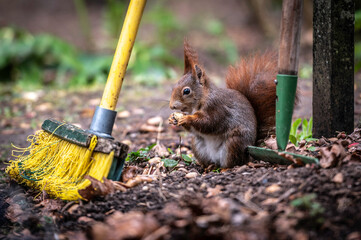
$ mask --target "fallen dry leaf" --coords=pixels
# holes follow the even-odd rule
[[[252,195],[253,190],[254,189],[250,188],[244,193],[244,200],[247,202],[249,202],[252,198],[253,193]]]
[[[80,205],[79,204],[75,204],[72,206],[67,210],[70,214],[74,214],[78,209]]]
[[[171,154],[169,152],[168,150],[163,144],[157,143],[151,150],[150,152],[154,154],[156,156],[158,156],[162,158],[167,157]]]
[[[333,143],[332,146],[324,147],[320,148],[320,152],[321,156],[320,163],[321,167],[326,168],[334,167],[341,163],[343,159],[346,155],[346,152],[343,146],[342,146],[338,143]]]
[[[81,222],[86,223],[91,223],[96,221],[92,218],[86,216],[82,216],[78,218],[78,222],[81,223]]]
[[[163,226],[159,228],[152,233],[146,236],[143,240],[154,240],[163,239],[162,237],[169,233],[171,231],[171,227],[169,226]]]
[[[223,199],[218,197],[214,197],[214,198],[205,199],[201,201],[203,212],[208,213],[214,215],[214,214],[219,216],[224,222],[229,222],[231,219],[233,210],[234,211],[238,211],[239,209],[235,203],[235,202],[229,199]]]
[[[151,158],[148,162],[149,164],[154,165],[155,165],[161,162],[161,158],[159,157],[153,157],[155,158]]]
[[[98,223],[92,226],[92,237],[94,240],[111,239],[140,239],[145,236],[149,235],[159,228],[159,224],[157,220],[150,214],[143,214],[142,212],[134,211],[129,212],[124,214],[118,211],[106,218],[105,223]]]
[[[285,152],[280,152],[277,154],[292,162],[298,165],[302,166],[304,165],[303,161],[299,158],[294,156],[295,155],[288,154]]]
[[[122,182],[126,182],[133,178],[137,175],[137,170],[140,168],[136,166],[128,166],[123,169],[121,177],[122,181]]]
[[[138,175],[135,178],[131,179],[130,179],[125,183],[123,183],[119,182],[119,184],[127,188],[131,188],[136,186],[144,182],[152,182],[153,180],[152,178],[147,176]]]
[[[89,180],[91,183],[89,186],[84,189],[82,189],[78,190],[79,194],[85,199],[90,200],[96,196],[103,196],[114,193],[116,190],[125,191],[125,189],[117,183],[104,177],[103,178],[103,182],[100,181],[90,176],[85,176],[84,178]]]
[[[351,139],[353,141],[357,141],[361,140],[361,128],[356,128],[355,127],[354,132],[347,136],[347,138]]]
[[[223,188],[224,187],[220,185],[216,185],[216,187],[214,188],[209,187],[207,190],[207,193],[206,198],[209,198],[215,196],[219,194]]]
[[[20,205],[15,203],[12,203],[6,210],[6,218],[10,220],[10,221],[14,223],[16,222],[21,223],[23,220],[24,211],[22,210]]]
[[[296,153],[297,153],[297,151],[295,145],[291,143],[290,142],[287,146],[285,151],[287,152]],[[301,144],[299,147],[301,148]]]
[[[37,206],[42,206],[45,208],[42,210],[53,211],[57,211],[61,210],[64,205],[64,201],[63,201],[59,199],[44,199],[43,201],[36,205]]]
[[[277,150],[278,149],[277,144],[276,137],[275,135],[271,135],[269,138],[264,141],[267,147],[273,150]]]

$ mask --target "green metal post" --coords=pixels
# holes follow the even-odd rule
[[[277,74],[277,83],[276,92],[277,96],[276,103],[276,133],[277,143],[278,149],[284,151],[288,143],[289,135],[292,119],[293,110],[296,90],[297,86],[297,76],[295,75]]]

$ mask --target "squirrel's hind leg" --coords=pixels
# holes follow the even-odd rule
[[[233,130],[226,142],[227,148],[227,154],[226,161],[222,163],[223,167],[227,167],[227,168],[236,166],[237,165],[243,165],[249,162],[250,158],[247,152],[247,146],[252,145],[254,145],[254,142],[248,140],[251,138],[249,136],[245,136],[245,134],[251,134],[246,131],[239,130],[237,129],[238,130]]]

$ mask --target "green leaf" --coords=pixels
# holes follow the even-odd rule
[[[213,169],[212,172],[219,173],[221,172],[221,168],[216,168],[218,169]]]
[[[317,149],[313,146],[309,146],[311,147],[307,148],[307,150],[311,151],[315,151]]]
[[[178,165],[178,161],[171,159],[166,158],[161,160],[164,162],[164,166],[167,167],[172,168]]]
[[[183,160],[188,163],[192,163],[193,161],[193,159],[189,156],[185,154],[183,154],[181,155]]]
[[[316,199],[317,195],[313,193],[302,196],[290,202],[291,206],[296,207],[303,207],[310,208],[313,201]]]
[[[289,135],[289,139],[293,144],[297,146],[298,144],[297,145],[297,140],[295,136],[291,135]]]
[[[302,124],[302,131],[300,136],[300,140],[301,140],[305,139],[307,135],[308,123],[307,119],[303,119]]]
[[[307,135],[310,135],[312,138],[313,123],[313,117],[311,117],[308,123]]]
[[[153,144],[145,148],[140,148],[138,151],[130,152],[127,157],[125,161],[127,161],[131,162],[140,160],[144,161],[148,161],[149,160],[148,156],[147,156],[149,152],[156,144],[156,143]]]
[[[169,148],[167,149],[169,153],[174,154],[173,150]]]
[[[295,120],[292,124],[290,131],[290,135],[292,135],[296,137],[297,133],[297,130],[302,120],[303,119],[299,118]]]

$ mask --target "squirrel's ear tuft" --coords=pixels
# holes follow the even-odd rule
[[[185,37],[184,42],[184,57],[185,63],[184,74],[188,73],[193,71],[195,64],[199,63],[198,62],[198,56],[196,52],[190,45],[187,39]]]
[[[197,78],[198,80],[202,80],[201,79],[203,75],[203,71],[200,66],[196,65],[194,65],[194,74]]]

